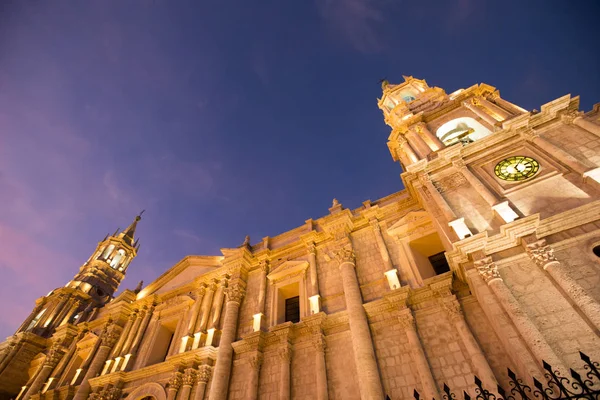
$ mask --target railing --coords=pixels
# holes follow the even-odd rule
[[[600,400],[600,366],[598,362],[593,361],[585,354],[580,351],[580,356],[584,363],[584,377],[570,368],[571,378],[562,375],[549,364],[543,360],[544,375],[548,381],[544,384],[533,377],[534,388],[527,385],[509,368],[508,373],[510,389],[506,390],[498,385],[496,394],[484,388],[480,379],[474,375],[476,400],[578,400],[583,399]],[[445,383],[442,396],[443,400],[457,400],[458,398]],[[471,396],[466,391],[462,393],[465,400],[471,400]],[[420,394],[414,389],[414,399],[420,400]],[[391,400],[388,395],[387,400]]]

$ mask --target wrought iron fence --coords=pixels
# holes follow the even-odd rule
[[[476,395],[475,400],[578,400],[583,399],[600,400],[600,366],[598,362],[593,361],[581,351],[580,356],[584,363],[584,369],[583,376],[570,368],[571,378],[561,375],[559,371],[553,369],[551,365],[543,360],[544,375],[547,380],[545,384],[533,377],[534,388],[524,383],[509,367],[508,372],[510,389],[506,390],[499,385],[495,393],[484,388],[480,379],[474,375],[475,391]],[[457,400],[458,398],[445,383],[442,396],[443,400]],[[464,400],[472,400],[471,396],[465,390],[463,394]],[[420,400],[420,394],[414,389],[414,399]]]

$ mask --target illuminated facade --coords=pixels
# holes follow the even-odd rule
[[[600,104],[588,113],[578,111],[579,98],[567,95],[542,106],[540,111],[529,112],[501,98],[496,88],[483,84],[449,93],[408,76],[400,85],[384,82],[379,107],[392,131],[387,143],[393,159],[402,165],[405,189],[350,211],[335,200],[326,215],[284,233],[223,251],[221,256],[187,256],[149,285],[113,296],[139,246],[133,241],[138,218],[126,231],[106,237],[72,281],[38,300],[32,313],[15,334],[0,345],[0,393],[9,398],[27,399],[165,400],[278,399],[410,399],[415,389],[425,398],[438,398],[445,382],[456,392],[474,393],[473,375],[477,375],[488,388],[507,384],[506,367],[526,377],[543,377],[542,359],[562,371],[578,366],[579,349],[600,360]]]

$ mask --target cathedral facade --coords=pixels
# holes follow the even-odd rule
[[[486,388],[510,387],[507,367],[526,381],[543,380],[547,364],[564,373],[581,367],[580,352],[600,361],[600,103],[587,113],[579,111],[579,98],[566,95],[540,107],[540,111],[527,111],[501,97],[497,89],[482,83],[450,94],[419,79],[406,77],[398,86],[384,81],[378,105],[392,131],[387,144],[393,159],[401,164],[405,189],[352,210],[334,200],[329,212],[282,234],[221,251],[221,256],[187,256],[150,284],[114,295],[138,250],[135,235],[139,217],[124,231],[107,236],[72,281],[37,300],[33,310],[14,335],[0,345],[0,397],[20,400],[65,399],[127,400],[312,399],[411,399],[416,391],[425,399],[442,399],[445,383],[455,392],[476,395],[475,375]]]

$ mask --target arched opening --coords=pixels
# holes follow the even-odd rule
[[[592,250],[595,256],[599,258],[600,258],[600,245],[596,245]]]
[[[110,264],[111,267],[116,269],[120,262],[125,256],[125,252],[123,249],[119,249],[115,255],[113,259]]]
[[[470,117],[460,117],[447,122],[439,127],[436,132],[436,136],[446,145],[450,145],[459,142],[461,142],[465,144],[473,142],[491,134],[490,130],[474,119]]]
[[[103,258],[101,259],[107,259],[110,255],[115,247],[115,245],[111,244],[105,250],[101,257]]]

